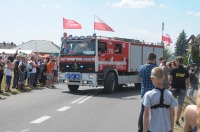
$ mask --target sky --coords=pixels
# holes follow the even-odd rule
[[[189,38],[192,34],[196,35],[200,34],[200,0],[5,0],[0,2],[0,43],[5,42],[13,42],[18,45],[33,40],[46,40],[51,41],[60,46],[63,32],[66,32],[74,36],[84,36],[91,35],[95,32],[97,36],[118,37],[129,38],[141,40],[148,42],[156,43],[161,41],[162,31],[162,24],[164,21],[164,29],[163,34],[169,34],[173,43],[169,47],[173,52],[174,46],[181,31],[184,30]],[[102,31],[94,30],[94,16],[96,15],[112,28],[115,32]],[[82,25],[82,29],[63,29],[63,18],[74,20]]]

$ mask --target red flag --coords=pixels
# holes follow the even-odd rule
[[[106,24],[106,23],[96,16],[95,15],[94,29],[95,30],[101,30],[106,31],[110,31],[114,32],[114,30]]]
[[[162,36],[162,41],[167,42],[167,45],[165,46],[171,46],[169,45],[173,42],[172,41],[169,35],[167,33],[166,36]]]
[[[63,29],[82,29],[82,26],[78,23],[76,21],[63,18]]]

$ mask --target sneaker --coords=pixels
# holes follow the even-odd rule
[[[53,84],[51,87],[54,88],[55,88]]]
[[[181,117],[182,122],[184,122],[184,117]]]
[[[174,122],[179,126],[180,126],[180,125],[179,121]]]

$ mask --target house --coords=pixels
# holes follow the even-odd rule
[[[45,54],[52,54],[56,56],[58,56],[58,55],[60,51],[60,47],[53,43],[53,42],[45,40],[33,40],[26,42],[12,49],[30,50],[31,50],[36,54],[44,55]]]
[[[0,43],[0,49],[11,49],[16,47],[16,44],[12,43],[14,42],[9,43],[3,42],[4,43]]]

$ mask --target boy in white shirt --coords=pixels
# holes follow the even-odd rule
[[[156,67],[152,70],[151,75],[152,83],[153,83],[155,87],[153,90],[146,92],[142,100],[143,105],[145,106],[144,110],[143,119],[143,132],[173,132],[174,128],[174,107],[178,104],[176,100],[168,89],[164,89],[163,80],[164,82],[164,70],[160,67]]]
[[[10,60],[7,60],[6,65],[6,92],[10,92],[10,85],[12,77],[12,74],[13,66]]]

